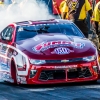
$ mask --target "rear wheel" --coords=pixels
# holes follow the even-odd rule
[[[11,64],[11,76],[14,81],[14,84],[17,84],[17,77],[15,76],[17,76],[16,72],[16,68],[15,63],[12,59]]]

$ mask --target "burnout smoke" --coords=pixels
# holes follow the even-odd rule
[[[12,0],[15,1],[7,7],[5,7],[1,10],[0,11],[0,31],[10,23],[15,22],[29,20],[42,20],[54,18],[54,16],[50,15],[48,8],[48,6],[43,2],[39,2],[38,0],[38,2],[35,0],[15,0],[17,1]]]

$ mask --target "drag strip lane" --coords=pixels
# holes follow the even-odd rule
[[[51,85],[43,86],[28,86],[24,85],[18,86],[20,85],[14,85],[7,83],[1,82],[0,85],[0,100],[100,100],[100,81],[98,81],[98,82],[94,84],[86,83],[81,84],[77,83],[69,84]]]

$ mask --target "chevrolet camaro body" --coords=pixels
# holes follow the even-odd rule
[[[98,79],[99,64],[98,61],[98,54],[97,50],[95,46],[92,42],[85,38],[81,31],[71,22],[66,20],[61,20],[51,19],[53,20],[32,21],[28,21],[13,23],[9,25],[1,32],[0,37],[0,76],[3,80],[14,83],[21,84],[45,84],[73,82],[94,81]]]

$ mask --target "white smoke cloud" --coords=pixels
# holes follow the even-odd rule
[[[3,9],[0,8],[1,9],[0,12],[0,31],[10,23],[15,22],[30,20],[40,20],[51,19],[55,17],[51,15],[50,14],[48,9],[48,5],[46,5],[46,4],[42,2],[38,2],[35,0],[16,0],[17,2],[18,3],[13,2],[10,6],[9,4],[9,7],[3,7]]]

